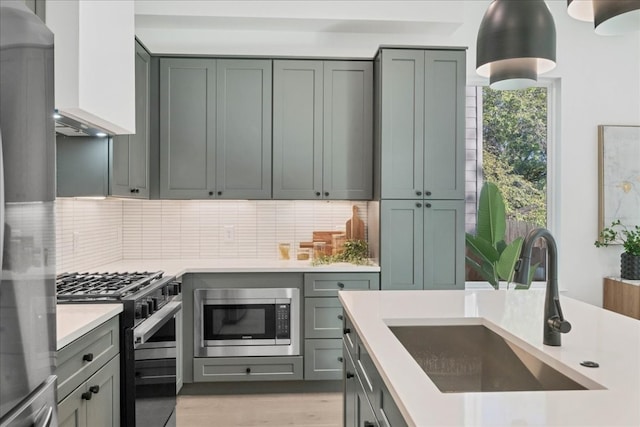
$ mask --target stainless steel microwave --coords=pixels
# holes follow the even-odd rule
[[[299,339],[300,333],[300,290],[295,288],[240,288],[226,289],[194,289],[194,357],[243,356],[267,356],[300,355]]]

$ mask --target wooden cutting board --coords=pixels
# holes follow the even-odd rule
[[[358,208],[355,204],[352,209],[352,217],[347,221],[346,226],[346,236],[347,240],[364,240],[365,235],[364,230],[365,230],[364,223],[358,216]]]

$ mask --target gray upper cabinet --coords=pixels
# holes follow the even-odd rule
[[[276,60],[274,62],[273,123],[273,195],[275,199],[309,199],[320,198],[322,190],[322,167],[323,139],[322,135],[323,105],[323,61]]]
[[[227,198],[232,199],[271,199],[271,60],[231,60],[171,58],[163,58],[160,62],[160,192],[161,198],[188,199]]]
[[[380,107],[381,115],[380,138],[380,173],[377,181],[380,186],[380,197],[384,199],[464,199],[464,119],[465,51],[381,49],[381,90]]]
[[[111,195],[116,196],[148,199],[150,194],[150,107],[149,103],[150,97],[150,55],[140,44],[136,43],[135,56],[135,77],[136,133],[132,135],[122,135],[114,136],[111,143],[111,161],[110,165],[111,173]]]
[[[164,199],[202,199],[211,197],[215,188],[215,131],[216,117],[215,113],[216,77],[216,60],[210,59],[162,58],[160,62],[160,196]]]
[[[331,199],[366,200],[372,198],[373,164],[372,116],[373,100],[373,67],[371,61],[324,61],[282,60],[274,62],[273,167],[273,194],[275,199]]]
[[[436,200],[432,201],[406,200],[382,200],[381,205],[381,246],[380,251],[381,273],[381,290],[464,289],[465,284],[464,269],[464,200]]]
[[[237,60],[217,60],[217,89],[216,98],[217,102],[216,145],[216,196],[220,198],[271,199],[271,126],[272,60],[251,60],[239,59]]]

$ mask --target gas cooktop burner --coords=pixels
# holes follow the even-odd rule
[[[93,273],[65,273],[58,275],[56,280],[57,296],[58,300],[67,300],[90,299],[118,300],[144,288],[163,276],[163,271],[155,272]]]

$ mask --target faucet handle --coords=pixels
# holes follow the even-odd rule
[[[564,318],[558,297],[554,297],[553,299],[558,315],[552,317],[548,319],[548,323],[551,328],[561,333],[568,333],[571,329],[571,324],[567,321]]]

